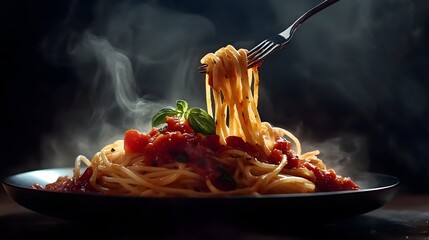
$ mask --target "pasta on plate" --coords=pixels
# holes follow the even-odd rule
[[[217,196],[304,193],[351,190],[358,190],[359,186],[349,177],[339,176],[333,169],[327,168],[322,160],[317,157],[320,151],[302,152],[300,141],[291,132],[262,121],[258,111],[259,81],[258,66],[247,69],[247,50],[243,49],[236,50],[233,46],[229,45],[203,57],[200,62],[207,65],[206,81],[206,96],[207,110],[195,107],[190,109],[185,100],[178,100],[175,108],[163,108],[152,118],[153,128],[146,133],[135,129],[126,130],[123,138],[105,146],[90,159],[80,155],[76,158],[73,177],[61,176],[56,182],[41,186],[36,183],[32,188],[39,189],[75,192],[95,192],[99,193],[142,196]],[[86,165],[85,171],[80,174],[81,162]]]

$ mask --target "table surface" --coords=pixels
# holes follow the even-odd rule
[[[226,224],[221,222],[213,224],[205,224],[204,222],[188,224],[179,222],[176,226],[127,226],[107,226],[98,222],[88,223],[78,223],[46,216],[27,209],[17,204],[1,188],[0,193],[0,239],[21,239],[25,237],[32,237],[36,239],[57,236],[61,239],[72,239],[95,236],[99,239],[141,239],[145,238],[154,239],[258,239],[313,239],[317,238],[330,239],[422,239],[429,240],[429,194],[411,194],[400,192],[386,205],[374,211],[358,216],[331,223],[319,224],[312,223],[278,224],[272,228],[247,227],[239,224]]]

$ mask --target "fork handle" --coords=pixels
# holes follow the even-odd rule
[[[325,0],[311,9],[309,10],[301,16],[288,28],[284,31],[279,34],[279,35],[283,36],[287,40],[292,37],[292,36],[298,27],[305,21],[312,16],[318,12],[335,3],[339,1],[340,0]]]

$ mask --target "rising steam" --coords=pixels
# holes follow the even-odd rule
[[[101,1],[95,6],[94,19],[85,31],[73,35],[73,42],[67,31],[60,39],[67,48],[67,54],[76,72],[79,88],[75,96],[75,105],[69,110],[58,113],[55,117],[57,123],[52,133],[46,136],[43,144],[45,167],[71,166],[76,155],[83,154],[89,157],[103,146],[117,139],[123,138],[123,132],[130,127],[148,131],[151,115],[161,107],[174,104],[177,99],[185,99],[192,105],[204,106],[203,77],[196,70],[202,56],[230,43],[237,48],[250,47],[257,41],[281,31],[301,14],[320,1],[280,1],[270,0],[238,7],[231,1],[220,1],[227,6],[224,11],[210,5],[198,5],[185,12],[166,7],[155,1],[147,3],[136,1]],[[286,49],[269,59],[261,68],[261,98],[260,107],[263,119],[290,130],[300,138],[307,150],[320,149],[323,154],[322,159],[341,172],[349,166],[365,169],[368,165],[367,140],[359,132],[344,134],[336,129],[348,130],[360,124],[372,124],[378,120],[373,117],[379,107],[385,105],[398,72],[392,73],[391,66],[399,63],[387,62],[387,67],[382,64],[384,53],[397,60],[394,50],[398,50],[405,39],[388,32],[394,41],[387,50],[380,50],[384,43],[376,42],[377,30],[385,30],[387,25],[380,16],[374,16],[374,10],[380,4],[375,1],[341,1],[302,26]],[[389,20],[400,19],[406,21],[395,25],[408,26],[412,7],[408,1],[391,0],[392,6],[397,6],[395,13],[383,17]],[[417,102],[423,92],[416,91],[414,96],[406,99]],[[315,130],[323,134],[313,141],[309,138]],[[411,103],[404,103],[403,111],[412,111],[405,107],[412,104],[415,111],[421,109]],[[420,89],[408,83],[402,91]],[[382,80],[385,88],[375,83],[378,78]],[[351,119],[338,114],[350,114]],[[246,43],[244,47],[234,43]]]
[[[162,107],[175,104],[176,99],[184,98],[192,105],[203,106],[203,76],[196,71],[198,62],[194,53],[207,37],[213,33],[213,27],[210,22],[199,16],[176,12],[151,4],[130,4],[122,2],[114,6],[99,5],[99,9],[106,11],[97,18],[90,29],[86,30],[72,46],[68,46],[69,56],[83,87],[76,95],[76,106],[70,111],[61,113],[57,117],[57,125],[54,134],[44,138],[43,148],[46,167],[59,166],[72,166],[75,155],[82,154],[90,157],[103,146],[123,137],[124,131],[130,128],[136,128],[143,131],[149,131],[151,116]]]

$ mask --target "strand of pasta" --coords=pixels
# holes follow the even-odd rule
[[[259,81],[258,73],[256,67],[247,70],[247,51],[242,49],[237,51],[233,46],[229,45],[218,50],[213,54],[211,53],[202,58],[202,63],[208,65],[206,80],[206,94],[213,94],[215,109],[216,129],[216,133],[221,136],[221,142],[225,143],[225,137],[233,135],[242,137],[247,142],[253,145],[258,145],[262,147],[267,155],[270,153],[275,141],[273,137],[273,130],[269,124],[261,122],[257,108]],[[212,92],[208,91],[208,85],[212,86]],[[207,104],[209,109],[211,109],[211,100]],[[211,99],[211,96],[206,95],[206,99]],[[227,118],[229,118],[228,124],[225,123]],[[253,82],[253,93],[251,88]]]
[[[218,189],[208,180],[205,183],[210,192],[203,193],[191,188],[186,188],[183,183],[183,177],[191,177],[187,179],[194,179],[193,187],[196,181],[202,182],[200,176],[186,168],[184,164],[181,164],[181,169],[174,169],[145,166],[133,166],[128,168],[122,165],[112,163],[120,161],[117,158],[127,159],[126,155],[105,154],[101,153],[95,154],[91,164],[97,170],[93,172],[101,175],[94,187],[100,191],[136,195],[174,195],[195,196],[222,195],[226,193]],[[285,160],[278,166],[271,164],[262,163],[248,155],[247,153],[237,150],[230,150],[227,154],[234,163],[238,165],[235,176],[238,180],[237,182],[242,186],[236,190],[226,192],[231,195],[238,194],[263,194],[279,187],[285,192],[303,191],[312,189],[312,185],[306,182],[303,178],[278,175],[286,162]],[[88,164],[88,160],[81,156],[81,160]],[[165,186],[176,183],[175,187],[167,187]],[[255,176],[252,172],[258,173]],[[309,186],[302,188],[304,185]],[[153,183],[150,179],[154,179]]]
[[[285,168],[288,161],[285,155],[279,164],[270,164],[261,162],[243,151],[236,149],[224,151],[216,160],[235,169],[233,177],[237,185],[236,190],[226,191],[219,190],[209,179],[204,179],[184,163],[178,163],[172,166],[155,167],[145,165],[145,159],[139,154],[129,154],[124,151],[124,140],[119,140],[104,147],[94,155],[91,161],[83,156],[78,156],[75,161],[74,177],[78,175],[81,162],[94,169],[89,183],[99,192],[116,193],[146,196],[204,196],[246,194],[256,194],[302,192],[310,192],[315,190],[314,180],[316,176],[306,168]],[[318,151],[302,153],[301,144],[297,137],[285,129],[271,126],[268,122],[262,122],[258,111],[259,85],[259,76],[257,67],[247,69],[247,50],[241,49],[237,50],[229,45],[213,53],[209,53],[201,59],[201,63],[207,64],[206,84],[206,96],[207,112],[216,119],[216,133],[220,138],[220,143],[225,145],[227,136],[238,136],[250,144],[260,146],[266,154],[270,154],[276,140],[285,137],[291,139],[295,147],[295,155],[319,167],[324,167],[323,161],[317,159]],[[205,187],[209,191],[199,191],[197,187]]]

